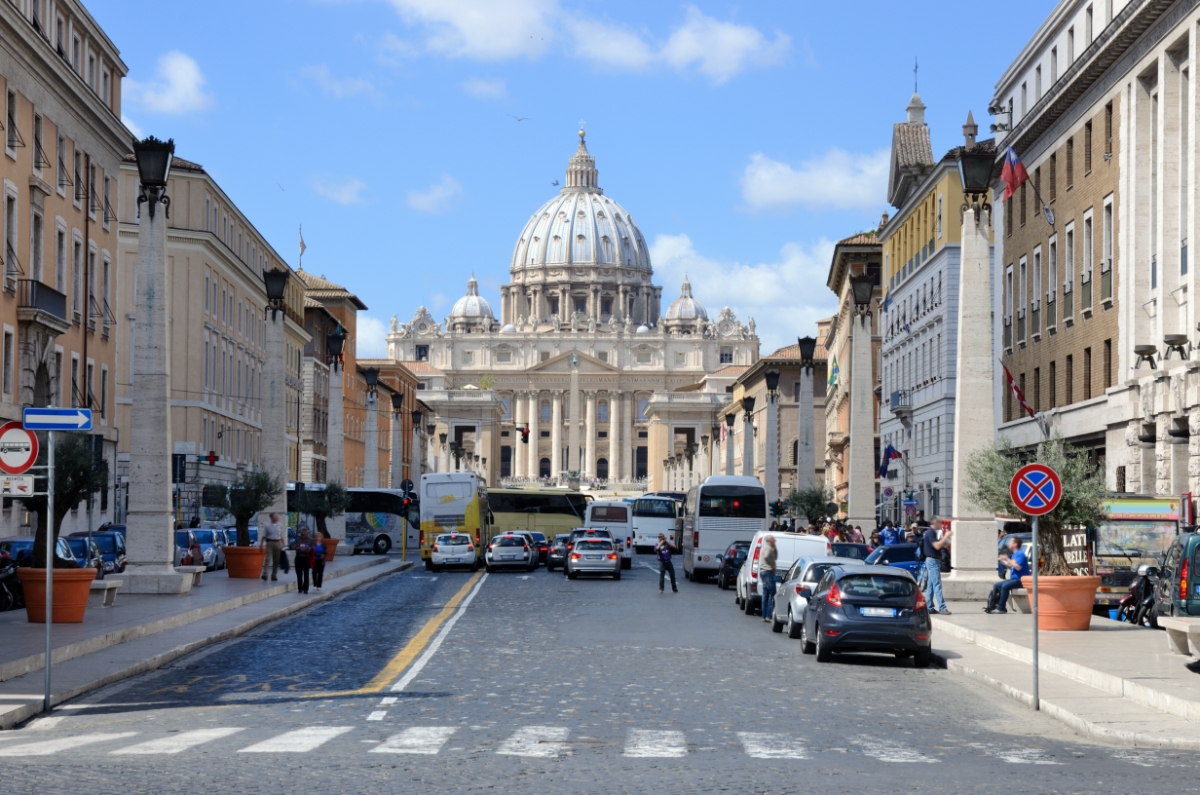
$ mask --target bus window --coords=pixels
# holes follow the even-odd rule
[[[468,481],[462,480],[460,481],[435,481],[427,484],[425,497],[436,503],[470,499],[474,494],[474,485]]]
[[[591,517],[591,522],[619,522],[623,523],[628,521],[628,509],[623,506],[609,506],[599,505],[592,508]]]
[[[633,516],[641,517],[674,518],[676,514],[675,504],[672,500],[664,499],[637,499],[633,507]]]
[[[766,514],[766,502],[765,493],[761,488],[757,489],[737,486],[709,486],[704,488],[699,500],[698,513],[700,517],[750,518],[763,518]]]

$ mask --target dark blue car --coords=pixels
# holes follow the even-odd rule
[[[914,577],[918,576],[921,565],[917,560],[918,543],[904,543],[878,547],[864,560],[865,564],[884,565],[899,568],[909,572]]]
[[[123,533],[114,531],[111,525],[108,530],[98,531],[91,534],[93,540],[97,547],[104,562],[104,573],[118,573],[125,570],[126,560],[126,549]],[[85,537],[89,534],[85,532],[71,533],[70,538]]]

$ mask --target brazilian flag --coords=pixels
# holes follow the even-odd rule
[[[839,370],[835,355],[831,360],[828,379],[827,386],[832,387],[837,383],[839,372]]]

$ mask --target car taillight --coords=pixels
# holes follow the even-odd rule
[[[802,586],[798,585],[796,586],[795,587],[795,591],[796,595],[801,595]]]
[[[480,543],[480,537],[479,532],[477,529],[475,536],[475,543],[478,544]]]
[[[618,558],[617,554],[613,553],[610,553],[605,557],[610,560],[614,560]]]
[[[434,552],[438,552],[439,548],[437,544],[435,543],[432,548],[433,553]]]
[[[631,546],[632,546],[632,539],[631,537],[627,537],[626,541],[626,545]]]
[[[842,606],[842,601],[839,588],[836,582],[831,585],[826,597],[827,603],[833,606]]]
[[[922,592],[918,592],[917,597],[915,608],[918,611],[927,609],[927,604],[924,596]]]
[[[1179,587],[1179,593],[1178,598],[1182,601],[1187,602],[1188,594],[1189,561],[1185,559],[1182,564]]]
[[[759,559],[761,548],[761,544],[756,547],[753,554],[751,570],[751,577],[756,579],[758,575]]]
[[[424,533],[422,530],[419,534],[419,543],[423,545],[425,542]]]
[[[699,545],[699,531],[694,531],[693,536],[693,547],[698,549]]]
[[[570,557],[571,557],[572,560],[579,560],[581,557],[579,553],[572,553]]]
[[[474,546],[469,543],[468,542],[467,548],[467,552],[473,552],[474,550]]]

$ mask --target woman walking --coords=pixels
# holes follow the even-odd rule
[[[307,529],[300,529],[294,547],[294,562],[299,593],[307,594],[309,590],[309,579],[312,557],[312,548]]]
[[[326,547],[324,544],[324,537],[318,532],[314,539],[311,556],[312,564],[312,584],[316,591],[320,592],[322,587],[326,556]]]

